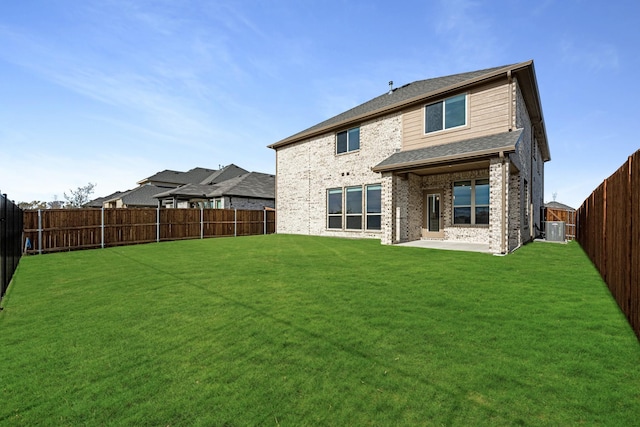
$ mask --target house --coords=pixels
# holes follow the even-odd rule
[[[384,245],[423,239],[435,239],[487,243],[492,253],[508,253],[538,235],[541,229],[545,162],[551,160],[533,61],[414,82],[389,91],[367,102],[269,146],[276,151],[276,181],[277,233],[284,233],[369,238],[379,238]]]
[[[261,210],[275,207],[275,175],[253,172],[248,172],[241,175],[226,179],[216,176],[210,183],[196,184],[189,184],[157,194],[153,197],[160,200],[163,207],[197,207],[225,209]]]
[[[107,196],[97,198],[92,200],[84,205],[82,206],[85,208],[101,208],[105,205],[103,204],[108,201],[113,199],[117,199],[120,195],[124,194],[124,192],[118,191],[115,192]]]
[[[173,170],[165,170],[157,173],[151,176],[138,181],[138,185],[154,185],[158,187],[169,188],[176,188],[182,185],[189,184],[211,183],[248,173],[248,171],[233,164],[220,168],[219,170],[196,167],[186,172],[182,172]]]
[[[154,195],[166,189],[149,183],[127,191],[115,193],[115,196],[108,198],[102,202],[103,207],[108,208],[138,208],[157,207],[157,200],[153,198]],[[91,202],[91,204],[95,204],[95,202]]]
[[[199,207],[237,209],[262,210],[266,208],[273,208],[275,204],[275,176],[256,172],[250,172],[233,164],[230,164],[217,170],[197,167],[185,172],[170,170],[163,170],[138,182],[139,186],[131,190],[122,192],[118,191],[108,196],[92,200],[84,207],[126,208],[141,207]]]

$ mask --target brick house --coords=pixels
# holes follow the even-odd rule
[[[269,146],[276,151],[276,181],[277,233],[373,238],[379,238],[384,245],[421,239],[436,239],[488,243],[491,253],[507,253],[537,236],[541,229],[544,187],[544,162],[551,160],[533,61],[414,82],[395,89],[325,121]]]

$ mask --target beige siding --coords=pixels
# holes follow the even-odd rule
[[[404,112],[403,121],[403,150],[409,150],[446,143],[508,131],[509,100],[507,83],[506,79],[501,81],[491,83],[481,87],[473,89],[469,92],[468,119],[468,125],[464,127],[435,133],[427,135],[424,132],[424,104],[418,105]]]

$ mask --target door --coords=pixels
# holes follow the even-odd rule
[[[426,191],[424,194],[424,217],[423,222],[422,237],[431,238],[444,238],[444,231],[442,225],[441,205],[442,197],[442,191]]]

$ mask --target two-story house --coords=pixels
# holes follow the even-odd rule
[[[278,233],[377,238],[385,245],[421,239],[438,239],[488,243],[490,251],[497,254],[510,252],[538,235],[541,229],[545,162],[551,160],[533,61],[414,82],[395,89],[270,146],[276,150],[276,200]]]

